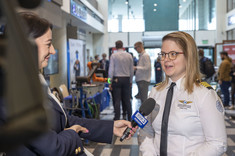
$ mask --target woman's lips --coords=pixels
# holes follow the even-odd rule
[[[51,56],[47,56],[48,57],[44,57],[46,58],[44,59],[48,61],[50,57]]]
[[[174,66],[170,65],[165,65],[165,68],[168,69],[172,68]]]

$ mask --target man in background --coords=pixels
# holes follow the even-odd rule
[[[132,83],[133,73],[133,60],[132,55],[123,50],[123,42],[119,40],[115,42],[117,52],[112,54],[110,60],[109,72],[109,76],[112,80],[112,85],[110,86],[113,92],[114,100],[114,109],[115,115],[114,120],[116,120],[120,119],[120,104],[121,100],[126,109],[129,122],[131,119],[132,111],[130,97],[130,87]]]
[[[102,58],[99,62],[100,64],[100,68],[104,70],[105,70],[105,72],[104,77],[107,78],[108,76],[109,64],[109,60],[106,59],[107,55],[104,53],[102,54]]]
[[[215,71],[214,66],[211,60],[208,58],[204,56],[204,51],[203,49],[199,49],[198,52],[199,52],[199,56],[200,72],[204,75],[203,80],[205,81],[209,84],[211,83],[213,75],[214,75]]]
[[[221,53],[220,51],[220,56],[222,61],[219,67],[218,74],[218,82],[220,85],[221,91],[224,96],[223,101],[224,107],[229,107],[230,98],[229,89],[230,85],[231,87],[231,78],[230,74],[232,65],[232,59],[228,57],[228,53],[226,51],[222,51]]]
[[[140,99],[142,104],[147,98],[148,94],[148,87],[150,83],[151,75],[151,63],[150,56],[145,52],[144,47],[142,42],[137,42],[134,44],[134,48],[139,54],[139,60],[137,64],[138,65],[134,67],[135,72],[136,70],[135,76],[135,80],[137,84],[138,88],[138,93],[135,97]]]
[[[155,83],[157,84],[161,82],[162,82],[162,69],[161,62],[159,61],[161,61],[160,57],[157,57],[157,58],[154,63],[155,73]]]

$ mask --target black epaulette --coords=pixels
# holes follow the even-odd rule
[[[200,84],[205,87],[209,89],[213,89],[211,85],[204,81],[201,81]]]
[[[161,82],[156,84],[152,87],[156,87],[160,85],[161,84],[163,83]]]

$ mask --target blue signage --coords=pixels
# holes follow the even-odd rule
[[[143,128],[148,122],[148,120],[138,111],[137,111],[132,115],[132,119],[137,123],[140,128]]]
[[[73,1],[71,1],[71,14],[80,19],[85,20],[87,19],[87,13],[86,9],[82,6]]]

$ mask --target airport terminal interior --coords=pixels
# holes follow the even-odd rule
[[[0,108],[7,103],[7,117],[13,123],[12,127],[6,124],[1,124],[1,108],[0,111],[0,156],[4,156],[4,148],[8,149],[7,145],[14,146],[12,136],[21,135],[13,133],[10,129],[14,127],[19,129],[28,124],[29,128],[32,121],[27,120],[26,123],[18,122],[21,118],[16,115],[25,113],[28,108],[39,108],[37,104],[45,102],[45,97],[44,93],[47,89],[43,88],[38,79],[38,67],[35,62],[36,58],[33,53],[24,53],[23,47],[28,50],[32,42],[27,39],[23,40],[17,35],[21,35],[21,28],[16,26],[22,20],[18,15],[19,12],[32,12],[47,20],[53,25],[52,34],[52,43],[55,50],[55,54],[50,56],[47,67],[39,71],[45,78],[46,82],[54,95],[58,98],[61,105],[70,115],[74,115],[83,118],[92,118],[100,120],[114,120],[114,113],[113,98],[109,87],[113,80],[108,78],[108,69],[100,66],[104,53],[107,60],[110,60],[111,55],[117,53],[115,42],[119,40],[123,41],[123,49],[133,56],[133,66],[138,66],[139,55],[134,44],[139,41],[143,43],[145,52],[149,55],[151,63],[151,74],[150,83],[148,89],[148,95],[156,83],[156,75],[155,63],[161,51],[162,39],[166,34],[177,31],[182,31],[188,33],[195,41],[198,49],[202,49],[205,55],[214,65],[215,72],[210,79],[209,84],[223,100],[224,99],[218,80],[218,71],[223,60],[221,59],[220,52],[226,51],[231,60],[233,65],[235,65],[235,0],[32,0],[0,0],[0,89]],[[95,156],[141,156],[138,139],[139,128],[131,139],[120,142],[119,137],[113,136],[112,144],[98,143],[85,139],[82,140],[84,147]],[[229,105],[224,108],[224,118],[226,127],[227,139],[227,150],[222,156],[235,156],[235,103],[232,103],[232,87],[229,87]],[[141,107],[141,100],[137,97],[138,89],[134,74],[130,97],[132,113],[136,112]],[[41,113],[37,113],[29,114],[27,119],[36,119]],[[7,29],[12,30],[8,32],[10,37],[6,40],[4,34]],[[128,119],[122,116],[123,112],[121,108],[120,119]],[[165,76],[163,71],[162,76],[164,81]],[[33,122],[32,127],[38,127]],[[29,139],[30,135],[24,135]],[[20,143],[25,144],[24,140]],[[3,140],[9,138],[9,141]]]

